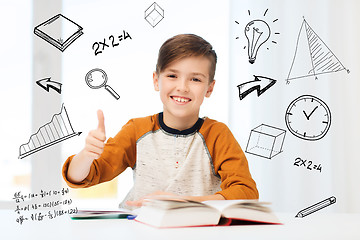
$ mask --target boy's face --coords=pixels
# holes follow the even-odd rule
[[[191,120],[198,119],[200,107],[205,97],[210,97],[214,87],[215,81],[210,82],[209,80],[210,60],[204,57],[198,56],[200,57],[189,57],[175,61],[162,71],[159,76],[155,71],[153,75],[154,86],[155,90],[160,92],[160,97],[163,104],[164,116],[166,116],[173,119],[180,118],[184,120],[188,119]]]

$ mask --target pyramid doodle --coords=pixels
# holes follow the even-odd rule
[[[346,70],[344,66],[340,61],[329,48],[325,43],[315,32],[304,19],[303,21],[298,35],[295,52],[294,56],[287,79],[287,84],[291,80],[312,76],[316,76],[320,74],[331,73]]]

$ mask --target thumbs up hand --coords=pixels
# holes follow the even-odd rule
[[[104,149],[106,137],[105,131],[104,116],[103,112],[100,110],[97,111],[98,123],[98,127],[95,129],[90,131],[85,141],[85,146],[83,150],[83,152],[87,157],[88,158],[92,160],[99,158],[102,153]]]
[[[102,111],[103,110],[98,110],[97,112],[98,122],[98,126],[97,130],[99,130],[102,134],[103,132],[104,138],[105,136],[105,130],[104,119],[104,115]]]

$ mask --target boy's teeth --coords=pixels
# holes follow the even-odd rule
[[[174,97],[173,98],[174,100],[180,102],[188,102],[189,100],[184,98]]]

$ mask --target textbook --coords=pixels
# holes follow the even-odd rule
[[[260,202],[256,200],[213,200],[201,202],[194,201],[183,199],[148,199],[140,209],[135,221],[143,223],[151,226],[160,228],[175,227],[215,226],[225,225],[250,224],[282,224],[279,220],[267,205],[270,203]]]
[[[55,16],[40,24],[34,28],[34,34],[35,34],[46,41],[54,46],[63,52],[68,46],[83,34],[83,28],[73,21],[66,17],[60,14]]]
[[[130,216],[135,216],[137,215],[133,212],[129,210],[125,209],[118,209],[114,210],[78,210],[77,213],[70,214],[71,219],[77,220],[84,219],[110,219],[123,218],[127,218]]]

